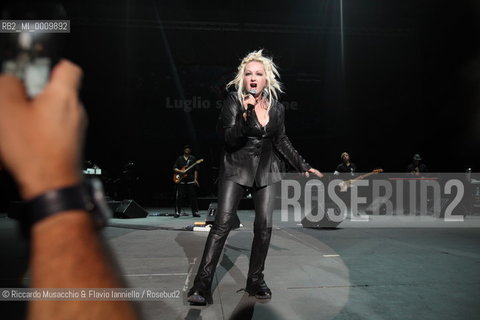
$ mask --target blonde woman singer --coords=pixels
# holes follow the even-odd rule
[[[245,291],[259,299],[270,299],[272,294],[264,279],[263,271],[272,232],[272,215],[274,204],[276,182],[282,179],[282,160],[288,161],[298,172],[311,173],[320,177],[323,175],[307,163],[293,147],[285,132],[284,120],[285,114],[285,107],[277,101],[278,93],[282,92],[277,69],[271,58],[267,57],[260,50],[249,53],[242,61],[235,78],[227,85],[227,89],[233,85],[237,91],[230,93],[222,108],[220,120],[225,144],[225,150],[221,164],[218,197],[218,207],[215,221],[207,239],[203,255],[193,286],[190,290],[188,300],[191,305],[203,305],[212,303],[211,287],[214,273],[228,235],[231,229],[238,224],[239,220],[236,212],[239,202],[247,187],[252,188],[255,210],[254,233],[247,281]]]

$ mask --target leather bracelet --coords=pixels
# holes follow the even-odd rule
[[[94,206],[93,202],[89,199],[87,187],[84,183],[58,189],[50,190],[43,194],[36,197],[29,202],[30,212],[28,222],[30,226],[46,218],[65,211],[78,210],[82,210],[89,211],[93,210]]]
[[[108,219],[113,215],[105,199],[102,184],[99,179],[94,178],[85,180],[79,184],[54,190],[50,190],[43,194],[33,199],[29,203],[29,207],[30,211],[23,223],[22,229],[29,230],[33,224],[38,222],[46,218],[62,212],[74,210],[81,210],[90,213],[94,223],[98,229],[106,226]]]

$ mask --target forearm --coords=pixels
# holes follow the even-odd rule
[[[32,227],[32,254],[31,259],[32,287],[41,288],[107,288],[124,287],[105,249],[89,214],[82,211],[70,211],[55,215],[39,222]],[[51,319],[55,318],[68,319],[103,319],[136,319],[136,313],[131,303],[127,301],[32,301],[29,307],[29,319]]]
[[[285,112],[283,104],[279,104],[280,112],[280,123],[281,123],[279,131],[274,139],[274,143],[275,147],[284,158],[299,172],[305,172],[312,168],[305,160],[297,151],[293,146],[285,132]]]
[[[277,141],[276,148],[289,163],[299,172],[303,172],[307,171],[312,168],[293,146],[287,136],[283,136]]]

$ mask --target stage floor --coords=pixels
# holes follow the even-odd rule
[[[179,297],[138,302],[145,319],[390,319],[479,319],[480,313],[480,217],[468,217],[464,223],[448,223],[434,218],[407,222],[392,221],[391,217],[374,216],[370,222],[345,221],[335,229],[305,229],[298,221],[280,222],[280,213],[275,211],[272,241],[266,264],[265,278],[273,293],[272,301],[262,304],[240,290],[245,286],[252,235],[254,212],[250,210],[241,210],[239,216],[244,227],[231,232],[214,280],[214,304],[204,307],[190,307],[186,301],[186,292],[191,285],[202,254],[207,233],[182,230],[194,222],[205,220],[206,211],[200,219],[186,216],[175,219],[169,216],[151,216],[140,219],[112,219],[103,233],[116,256],[129,287],[162,289],[166,292],[180,291]],[[25,246],[16,240],[15,225],[11,219],[2,216],[0,220],[1,244],[3,255],[1,266],[3,287],[11,285],[16,265],[26,262]],[[172,212],[172,208],[149,208],[151,214]],[[1,307],[5,310],[13,308],[2,303]],[[22,303],[14,308],[22,308]],[[13,259],[14,263],[5,263]]]

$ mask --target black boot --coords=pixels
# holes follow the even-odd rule
[[[251,278],[247,279],[247,284],[245,290],[250,296],[254,296],[258,299],[264,300],[271,299],[272,295],[271,291],[267,285],[266,284],[263,278],[254,282]]]
[[[213,303],[211,288],[214,274],[227,237],[231,227],[230,225],[222,226],[218,226],[214,224],[208,236],[201,262],[193,286],[189,291],[188,296],[188,302],[193,305],[204,305]]]
[[[192,305],[202,305],[213,304],[213,300],[212,296],[210,292],[203,291],[192,288],[189,292],[187,301]]]
[[[272,228],[254,228],[254,238],[252,246],[247,283],[245,291],[259,299],[270,299],[272,294],[271,291],[265,283],[263,274],[265,261],[268,251],[272,232]]]

